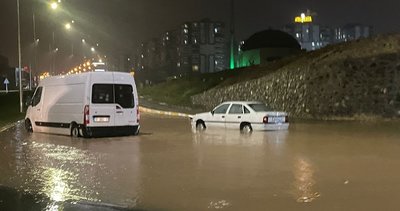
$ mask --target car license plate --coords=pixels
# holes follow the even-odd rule
[[[271,118],[271,123],[281,123],[285,122],[285,117],[271,117],[270,120]]]

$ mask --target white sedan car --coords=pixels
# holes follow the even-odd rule
[[[244,132],[250,132],[254,130],[287,130],[289,126],[288,114],[285,112],[272,111],[264,104],[260,102],[247,102],[239,101],[237,102],[225,102],[219,105],[210,112],[197,114],[191,117],[192,126],[198,130],[203,130],[210,127],[230,128],[239,129]]]

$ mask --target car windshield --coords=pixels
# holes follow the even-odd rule
[[[271,109],[264,104],[248,104],[254,111],[258,112],[271,111]]]

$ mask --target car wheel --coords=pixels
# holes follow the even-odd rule
[[[33,128],[30,120],[28,119],[26,119],[25,122],[25,128],[27,132],[32,133],[33,132]]]
[[[78,125],[75,123],[73,123],[71,127],[71,136],[76,138],[81,136],[80,135],[80,134]]]
[[[205,123],[202,121],[197,121],[196,126],[196,130],[201,131],[205,130],[206,128]]]
[[[251,133],[253,130],[251,126],[251,124],[247,123],[248,124],[243,124],[241,127],[241,132],[246,133]]]

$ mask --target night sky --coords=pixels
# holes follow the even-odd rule
[[[119,53],[132,54],[139,43],[158,36],[167,30],[175,28],[185,21],[192,21],[207,18],[214,20],[224,21],[229,24],[230,10],[229,0],[103,0],[63,0],[60,10],[56,12],[50,10],[45,0],[21,0],[23,60],[24,66],[29,64],[29,53],[33,43],[32,22],[32,7],[36,14],[37,35],[40,40],[40,62],[39,69],[47,69],[46,62],[48,57],[52,31],[55,31],[56,46],[60,48],[60,56],[67,57],[72,51],[72,43],[78,50],[82,38],[86,39],[91,45],[100,44],[101,52],[105,54],[114,54]],[[292,22],[294,16],[307,9],[317,12],[316,22],[322,25],[339,26],[349,23],[360,23],[373,26],[376,33],[400,32],[400,26],[399,22],[400,16],[400,0],[338,0],[332,1],[310,0],[281,0],[277,1],[263,0],[235,0],[236,4],[235,16],[236,22],[236,33],[238,40],[244,39],[256,32],[264,29],[278,27]],[[0,54],[9,58],[11,66],[17,66],[17,33],[16,0],[0,0],[0,25],[1,29],[0,38],[1,42],[0,49]],[[72,31],[67,32],[63,27],[65,22],[72,19],[76,21]],[[68,60],[63,63],[68,66]]]

